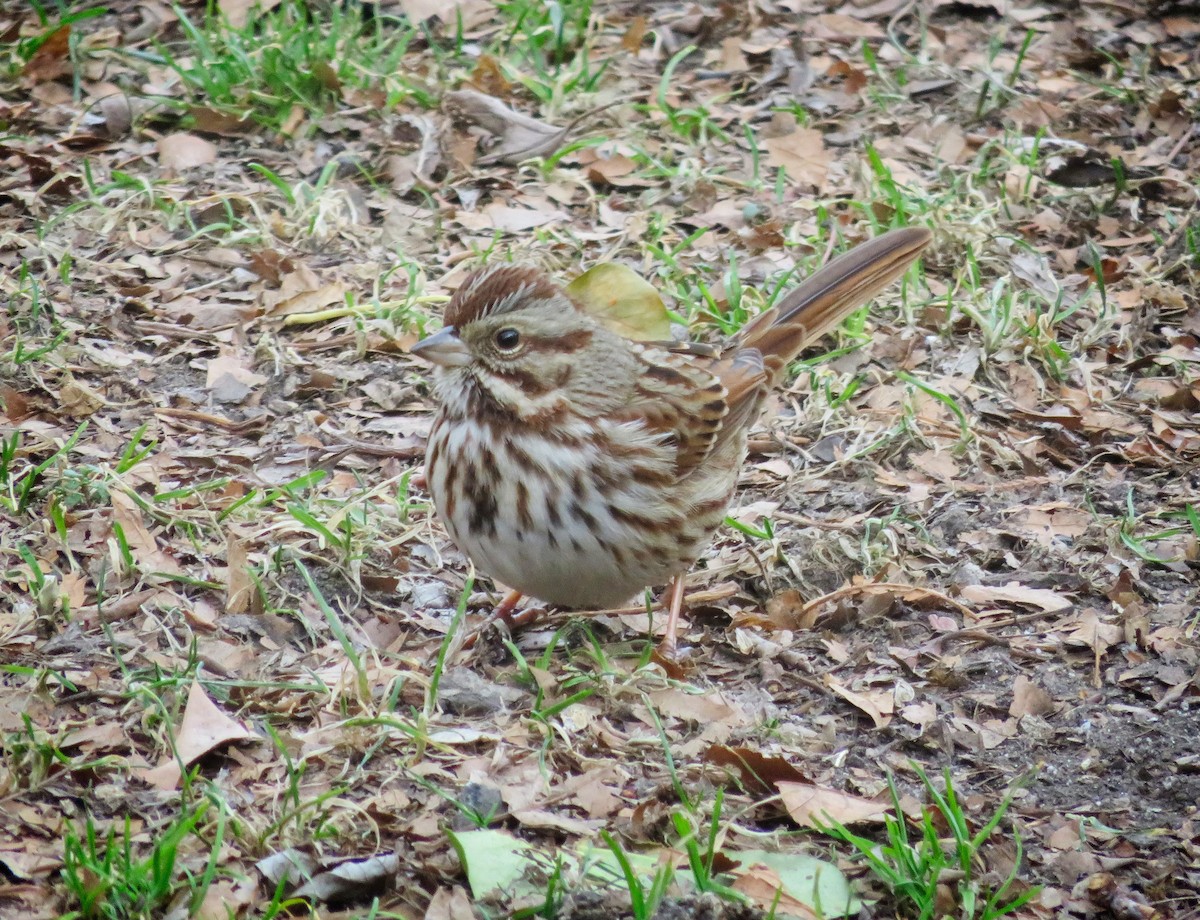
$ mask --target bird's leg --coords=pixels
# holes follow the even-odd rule
[[[492,621],[501,620],[511,627],[513,619],[513,614],[517,607],[523,595],[519,590],[510,590],[500,602],[493,609]]]
[[[668,615],[665,627],[665,633],[658,648],[659,654],[668,659],[675,659],[677,647],[676,635],[680,614],[683,606],[685,573],[680,573],[672,579],[665,594],[664,599]]]
[[[462,649],[471,649],[476,645],[480,637],[499,623],[503,624],[504,631],[508,633],[533,621],[542,612],[540,608],[535,607],[519,613],[514,613],[523,595],[520,591],[511,590],[505,596],[493,609],[492,613],[481,626],[465,638]]]

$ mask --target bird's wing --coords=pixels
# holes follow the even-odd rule
[[[639,421],[649,430],[662,433],[675,451],[676,475],[683,476],[700,464],[711,452],[719,437],[729,410],[726,385],[710,368],[711,359],[698,359],[686,353],[677,353],[669,344],[636,344],[635,348],[643,362],[629,403],[614,416],[617,421]]]

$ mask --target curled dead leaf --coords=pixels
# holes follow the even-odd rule
[[[443,104],[452,116],[480,127],[497,138],[495,146],[477,162],[484,164],[500,162],[514,165],[532,157],[548,155],[558,149],[566,137],[567,129],[552,126],[532,117],[516,112],[494,97],[473,90],[465,89],[446,93]]]

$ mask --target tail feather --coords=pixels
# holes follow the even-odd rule
[[[891,231],[864,243],[831,261],[788,293],[776,306],[757,317],[742,330],[739,346],[759,351],[773,383],[802,349],[836,326],[848,315],[860,307],[905,272],[933,236],[925,228],[905,228]]]

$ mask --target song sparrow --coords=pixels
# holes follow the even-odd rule
[[[440,405],[427,442],[426,476],[438,513],[453,541],[484,571],[523,594],[566,608],[605,609],[627,601],[644,588],[672,582],[664,649],[673,652],[685,573],[703,552],[728,511],[746,452],[747,432],[759,414],[769,388],[778,383],[797,353],[901,275],[932,238],[925,229],[909,228],[885,233],[832,261],[747,325],[724,354],[702,354],[676,344],[635,342],[614,333],[536,269],[510,265],[489,266],[472,274],[446,305],[443,329],[412,347],[412,353],[437,365],[435,389]]]

